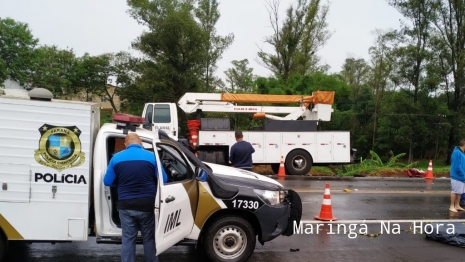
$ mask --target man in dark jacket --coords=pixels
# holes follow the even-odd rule
[[[246,170],[251,171],[253,166],[252,155],[255,151],[252,145],[248,142],[243,140],[243,136],[242,131],[235,131],[235,137],[237,142],[231,147],[230,156],[230,161],[234,166],[234,167]]]
[[[117,207],[121,221],[122,233],[122,243],[121,258],[123,262],[135,262],[135,256],[136,238],[139,230],[143,239],[145,261],[157,262],[155,239],[154,207],[157,188],[158,170],[154,154],[142,147],[142,142],[139,136],[134,133],[129,133],[125,139],[125,143],[126,149],[115,154],[111,159],[104,178],[104,182],[105,186],[113,186],[117,187],[118,193],[118,202]],[[163,180],[165,184],[167,181],[167,176],[162,166]]]

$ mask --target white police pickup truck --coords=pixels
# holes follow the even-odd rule
[[[124,149],[122,142],[127,132],[137,132],[143,141],[146,149],[155,152],[156,161],[161,163],[169,177],[168,183],[159,180],[155,206],[156,228],[156,246],[158,255],[174,245],[195,244],[210,261],[246,261],[253,253],[257,240],[262,244],[282,235],[292,236],[293,220],[300,222],[302,210],[299,196],[293,190],[286,190],[276,181],[258,174],[215,164],[203,163],[182,144],[169,138],[163,131],[154,132],[138,127],[146,119],[117,113],[114,118],[114,123],[107,123],[100,127],[100,110],[97,104],[54,100],[49,92],[43,89],[33,89],[27,97],[15,97],[0,93],[0,257],[4,256],[10,241],[43,242],[58,242],[87,241],[89,236],[96,236],[96,243],[121,243],[121,228],[116,206],[118,199],[116,189],[103,186],[103,178],[108,164],[113,154]]]

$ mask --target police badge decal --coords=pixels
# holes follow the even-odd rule
[[[45,124],[38,129],[41,135],[39,142],[39,149],[35,150],[35,159],[39,164],[53,168],[60,172],[65,169],[68,168],[76,167],[83,164],[85,160],[85,156],[84,152],[81,152],[81,142],[79,138],[81,131],[75,126],[62,127],[60,126],[54,126]]]

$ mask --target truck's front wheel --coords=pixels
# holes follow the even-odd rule
[[[253,253],[256,243],[256,238],[254,230],[250,223],[238,216],[223,216],[213,222],[206,232],[205,238],[203,242],[203,246],[208,259],[215,262],[222,262],[226,261],[237,262],[241,262],[246,261]]]

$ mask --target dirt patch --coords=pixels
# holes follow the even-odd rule
[[[270,165],[256,165],[255,167],[254,165],[252,171],[259,174],[264,175],[275,175],[275,174],[272,170]]]

